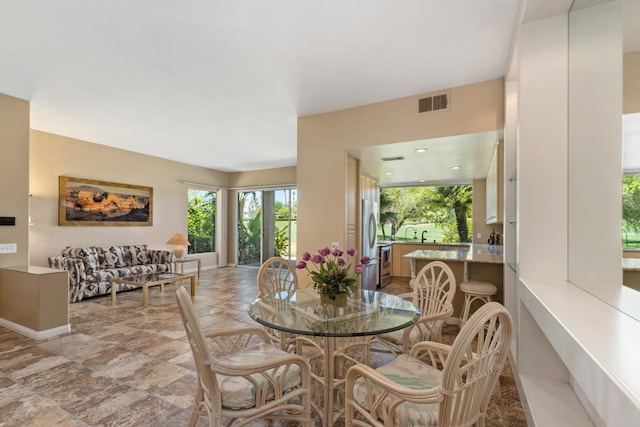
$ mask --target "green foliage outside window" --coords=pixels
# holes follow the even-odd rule
[[[623,175],[622,200],[623,228],[623,247],[640,247],[640,175]]]
[[[441,242],[470,242],[472,233],[470,216],[472,211],[473,187],[469,185],[457,185],[453,186],[411,187],[387,188],[381,189],[380,198],[380,240],[396,240],[398,232],[402,226],[406,230],[410,227],[417,228],[418,225],[435,224],[443,230]],[[433,240],[432,235],[427,235],[427,241]],[[414,235],[414,238],[421,239],[422,232],[420,236]],[[387,225],[391,233],[387,234]]]
[[[286,225],[282,227],[276,227],[275,234],[274,239],[275,237],[275,256],[281,256],[286,257],[288,253],[289,246],[289,242],[288,231],[289,227],[290,226]]]
[[[243,192],[238,193],[238,205],[239,209],[238,214],[238,264],[243,265],[260,262],[260,248],[262,212],[262,208],[259,194],[255,191]]]
[[[211,252],[215,252],[215,226],[216,204],[216,192],[188,189],[188,239],[190,243],[188,247],[188,253],[191,254]]]

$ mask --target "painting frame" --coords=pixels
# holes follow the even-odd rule
[[[58,226],[153,226],[153,188],[151,187],[64,176],[59,176],[59,199]]]

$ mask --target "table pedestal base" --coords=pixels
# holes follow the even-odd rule
[[[302,355],[310,362],[312,373],[312,405],[315,411],[321,418],[323,427],[333,426],[339,419],[343,418],[345,409],[344,400],[345,393],[344,386],[346,373],[349,367],[358,363],[369,364],[369,337],[319,337],[315,339],[311,337],[298,337],[297,353]]]

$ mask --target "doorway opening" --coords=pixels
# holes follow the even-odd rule
[[[237,265],[259,266],[267,259],[274,256],[280,256],[294,263],[296,258],[297,204],[297,191],[294,187],[274,190],[254,190],[238,192],[237,251]]]

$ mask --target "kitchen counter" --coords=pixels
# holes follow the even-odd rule
[[[495,284],[498,289],[495,300],[499,302],[503,302],[503,289],[504,277],[503,266],[504,262],[503,251],[503,246],[499,245],[475,244],[468,244],[446,250],[419,249],[405,254],[404,258],[410,260],[411,278],[409,283],[412,288],[418,271],[431,261],[443,261],[450,267],[456,279],[457,287],[463,281],[472,280],[485,281]],[[455,313],[460,313],[463,305],[463,294],[457,291],[454,300],[454,307]]]
[[[403,256],[412,260],[430,260],[453,261],[488,263],[494,263],[501,264],[504,262],[503,253],[503,246],[499,245],[473,244],[473,245],[466,244],[465,247],[458,250],[454,249],[442,250],[417,250]],[[450,246],[450,243],[445,246]]]
[[[622,258],[622,265],[624,270],[629,271],[640,271],[640,258]]]
[[[453,243],[439,242],[427,241],[423,242],[419,241],[378,241],[378,244],[391,245],[395,244],[412,245],[427,245],[432,246],[451,247],[455,247],[468,248],[473,244],[469,243]]]

